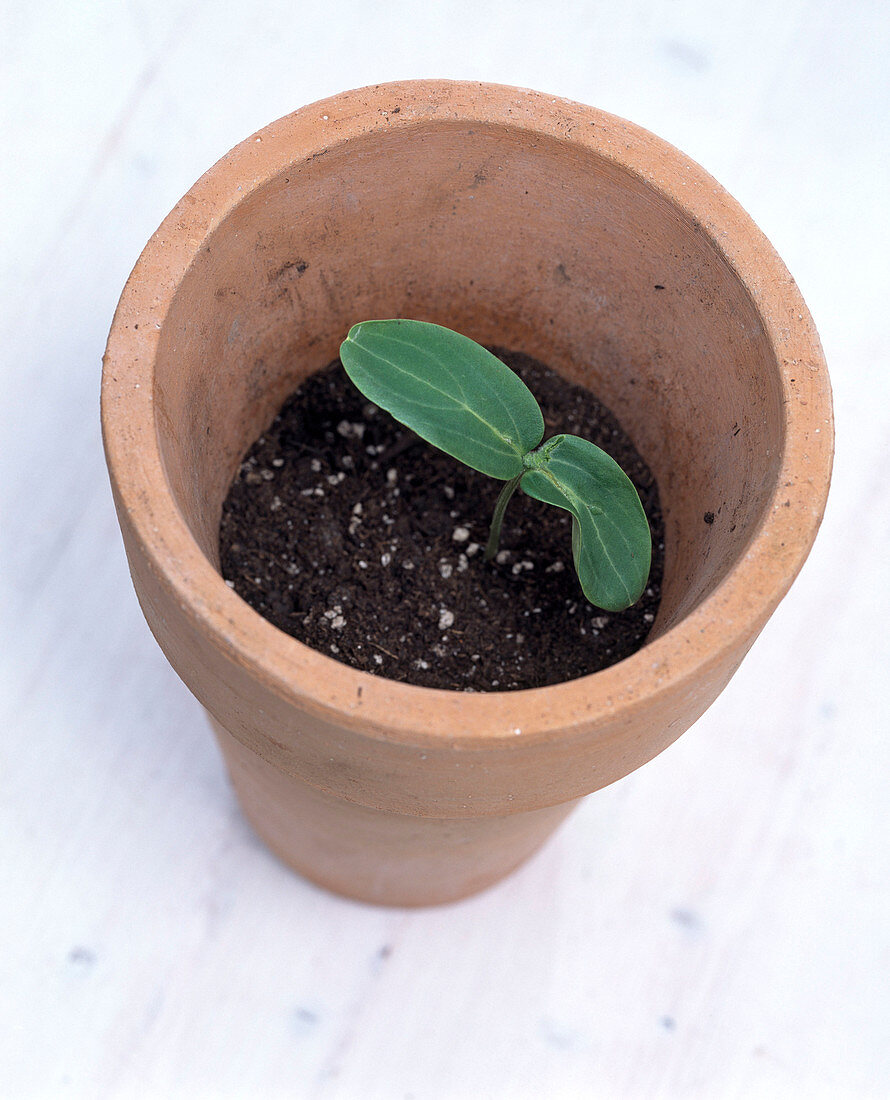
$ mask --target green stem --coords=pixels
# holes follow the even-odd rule
[[[486,561],[492,560],[497,552],[504,514],[510,499],[518,487],[525,470],[505,484],[498,497],[493,513],[488,540],[485,550],[484,557]]]

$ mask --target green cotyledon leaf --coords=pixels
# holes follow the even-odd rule
[[[573,517],[573,554],[577,573],[585,596],[592,604],[609,611],[622,611],[640,599],[648,579],[651,561],[651,537],[647,519],[638,494],[631,481],[614,460],[591,442],[573,435],[558,435],[525,458],[526,470],[519,483],[526,494],[569,511]]]
[[[438,325],[412,320],[369,320],[353,326],[341,346],[340,357],[348,376],[363,394],[430,443],[478,471],[501,480],[513,479],[523,471],[523,457],[540,443],[544,433],[543,415],[534,397],[515,372],[470,338]]]

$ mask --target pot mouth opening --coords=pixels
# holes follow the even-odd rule
[[[388,728],[412,725],[411,709],[421,693],[438,699],[432,727],[450,735],[470,707],[490,736],[518,728],[546,733],[558,697],[560,729],[590,721],[591,706],[611,711],[687,681],[734,646],[744,652],[791,583],[815,538],[827,491],[832,439],[830,397],[818,336],[798,291],[768,242],[730,197],[681,153],[636,127],[590,108],[517,89],[443,82],[421,82],[364,89],[304,108],[236,147],[195,185],[150,241],[124,292],[110,336],[103,385],[103,427],[115,491],[145,555],[188,615],[240,664],[255,668],[283,694],[355,720],[358,703]],[[548,688],[471,694],[414,687],[354,670],[276,630],[227,588],[218,570],[217,531],[222,500],[241,457],[303,377],[331,361],[349,324],[369,316],[418,316],[454,327],[479,341],[525,350],[593,389],[625,425],[659,482],[667,527],[667,564],[662,608],[647,643],[635,655],[598,673]]]

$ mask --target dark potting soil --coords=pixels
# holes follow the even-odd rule
[[[653,564],[646,593],[634,607],[617,615],[592,607],[584,598],[572,564],[570,514],[517,492],[509,504],[495,561],[482,558],[492,511],[502,483],[477,473],[429,445],[364,398],[350,382],[338,360],[306,380],[244,459],[223,506],[220,535],[221,568],[227,583],[261,615],[302,642],[353,667],[395,680],[454,690],[510,690],[548,685],[596,672],[632,654],[643,644],[658,609],[664,556],[664,531],[655,479],[614,417],[590,394],[524,354],[493,350],[524,379],[544,411],[547,437],[564,431],[586,437],[615,457],[639,491],[653,533]]]

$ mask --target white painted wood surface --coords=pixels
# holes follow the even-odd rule
[[[890,649],[887,645],[890,427],[887,284],[890,10],[879,2],[626,3],[526,2],[251,3],[6,0],[0,6],[0,348],[3,442],[0,458],[0,668],[0,1097],[522,1098],[527,1097],[874,1097],[890,1095],[890,904],[886,784],[890,775]],[[101,455],[98,420],[99,363],[114,305],[142,245],[174,202],[219,155],[262,124],[322,95],[371,82],[420,75],[476,78],[532,86],[596,104],[648,127],[687,151],[722,181],[768,233],[799,282],[820,327],[835,386],[839,438],[835,483],[823,531],[805,571],[718,704],[662,758],[590,799],[535,861],[499,887],[459,905],[424,912],[373,909],[328,896],[295,877],[268,855],[241,820],[199,709],[168,667],[143,624],[128,580]]]

